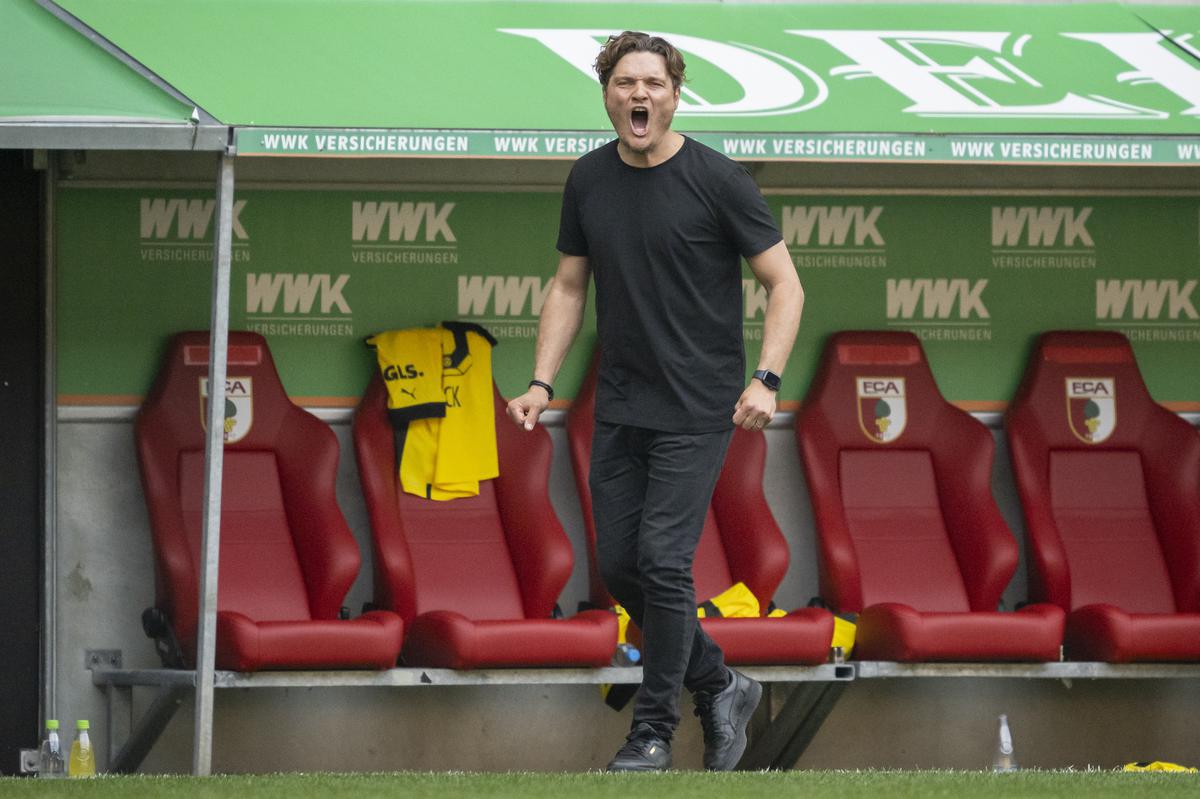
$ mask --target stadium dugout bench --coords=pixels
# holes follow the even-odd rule
[[[814,665],[740,666],[741,670],[768,685],[763,704],[752,725],[750,746],[740,768],[789,768],[795,764],[849,685],[856,680],[985,678],[1074,680],[1081,679],[1194,679],[1200,676],[1200,663],[1153,663],[1115,664],[1096,662],[921,662],[855,661]],[[243,671],[217,670],[214,689],[361,688],[413,688],[451,686],[482,686],[500,690],[513,686],[583,684],[632,684],[641,680],[640,668],[517,668],[462,670],[405,667],[374,671],[333,667],[319,671],[273,670]],[[105,657],[86,657],[93,684],[104,691],[107,699],[105,732],[110,773],[135,772],[183,702],[193,698],[198,673],[188,668],[121,669],[119,651],[108,651]],[[152,691],[154,697],[145,711],[135,718],[133,696],[135,688]],[[197,733],[212,737],[212,727]]]
[[[511,686],[580,684],[585,685],[640,683],[641,667],[563,668],[529,668],[465,670],[403,667],[380,671],[345,670],[301,671],[215,672],[214,689],[342,688],[347,687],[384,688],[410,688],[460,686],[488,686],[500,689]],[[192,699],[197,673],[189,669],[124,669],[114,665],[111,657],[91,666],[93,684],[104,690],[107,700],[106,738],[108,743],[108,769],[109,773],[135,773],[182,703]],[[855,678],[855,664],[831,663],[814,666],[777,666],[743,667],[739,670],[770,686],[788,684],[798,686],[780,711],[763,720],[746,757],[754,755],[757,738],[779,741],[796,752],[790,763],[778,763],[774,757],[765,765],[785,768],[791,765],[811,740],[847,684]],[[138,719],[134,717],[133,690],[138,687],[152,689],[156,696]]]
[[[739,767],[743,769],[786,769],[794,766],[844,692],[857,680],[977,678],[1030,680],[1163,679],[1200,679],[1200,664],[1155,663],[1115,664],[1092,662],[1006,663],[904,663],[880,661],[855,661],[814,666],[748,666],[740,669],[766,685],[763,703],[752,726],[750,745]],[[382,671],[262,671],[253,673],[216,671],[214,689],[338,688],[343,687],[432,688],[451,686],[490,686],[501,690],[506,686],[623,683],[640,682],[640,667],[501,669],[462,671],[446,669],[398,668]],[[106,735],[109,773],[135,773],[182,703],[192,698],[197,673],[192,670],[154,669],[121,669],[107,660],[91,667],[93,684],[105,691],[107,702]],[[150,689],[156,695],[144,712],[134,718],[133,689]]]
[[[226,401],[225,473],[243,480],[222,508],[221,600],[218,617],[214,690],[343,687],[502,686],[641,682],[641,669],[604,667],[617,640],[613,614],[596,610],[578,620],[554,620],[549,613],[572,567],[571,547],[559,524],[525,524],[526,538],[502,536],[504,522],[533,513],[553,519],[548,496],[496,485],[497,500],[489,505],[485,496],[472,505],[471,527],[495,531],[492,563],[507,557],[533,573],[507,586],[504,608],[496,607],[500,591],[479,573],[458,582],[468,590],[453,600],[458,625],[488,633],[489,647],[467,646],[471,661],[433,634],[421,640],[422,608],[446,602],[455,589],[437,584],[454,552],[418,559],[397,584],[386,570],[376,576],[383,610],[345,621],[338,609],[362,562],[332,494],[337,446],[329,429],[287,399],[264,339],[251,333],[230,333],[230,379],[253,385],[254,406],[238,406],[240,394]],[[107,693],[108,771],[135,771],[181,705],[199,686],[192,643],[197,625],[195,556],[199,549],[199,466],[203,451],[202,398],[207,359],[207,333],[197,332],[178,335],[170,345],[165,367],[135,424],[144,487],[151,513],[159,592],[150,625],[170,668],[122,670],[117,650],[86,660],[95,684]],[[372,515],[376,544],[381,544],[379,526],[400,526],[380,509],[405,512],[410,535],[419,516],[437,516],[425,502],[388,492],[395,487],[395,456],[390,429],[370,429],[366,422],[383,420],[378,381],[355,419],[356,445],[364,475]],[[853,678],[852,665],[819,663],[829,642],[827,633],[807,665],[746,668],[747,672],[768,683],[787,682],[819,686],[791,703],[780,724],[804,723],[815,732],[843,683]],[[510,425],[498,429],[501,461],[512,461],[510,473],[533,475],[544,490],[551,446],[546,431],[519,439]],[[133,689],[141,685],[156,692],[146,712],[134,719]],[[406,663],[426,661],[426,667],[382,668],[397,661],[403,631]],[[300,502],[307,526],[291,524],[286,502]],[[309,519],[320,522],[334,552],[310,545],[320,535]],[[522,659],[531,635],[538,640],[539,659]],[[399,562],[389,549],[377,550],[375,564]],[[261,592],[263,566],[269,567],[272,592]],[[267,492],[246,490],[265,479],[277,488]],[[570,656],[582,637],[587,639],[582,658]],[[503,406],[493,388],[495,412],[503,423]],[[187,462],[192,471],[180,477],[178,463]],[[501,626],[512,631],[507,637],[492,634]],[[197,734],[211,738],[212,723]],[[515,512],[502,501],[512,494]],[[278,586],[288,588],[283,603]]]

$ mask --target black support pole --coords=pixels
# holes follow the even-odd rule
[[[0,637],[4,654],[0,657],[0,774],[20,773],[20,749],[36,748],[39,736],[41,595],[43,522],[41,508],[44,468],[42,433],[45,405],[43,395],[42,270],[40,218],[40,184],[37,173],[28,165],[29,152],[0,149],[0,275],[4,276],[0,296],[0,513]]]

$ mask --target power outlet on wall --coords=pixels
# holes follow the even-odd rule
[[[40,765],[39,758],[39,750],[33,749],[20,749],[20,763],[19,772],[25,774],[34,774],[38,773]]]

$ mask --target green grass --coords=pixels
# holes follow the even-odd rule
[[[79,796],[120,799],[158,798],[169,799],[212,799],[250,796],[268,799],[304,799],[314,797],[444,799],[462,797],[486,797],[490,799],[638,799],[649,797],[656,799],[791,799],[855,799],[945,797],[955,799],[974,796],[1119,798],[1123,799],[1189,797],[1200,795],[1200,775],[1190,774],[1049,771],[1025,771],[1007,774],[953,771],[795,771],[787,772],[714,774],[691,772],[637,775],[580,774],[500,773],[287,774],[222,776],[208,778],[141,776],[102,777],[95,780],[50,782],[30,779],[0,778],[0,797]]]

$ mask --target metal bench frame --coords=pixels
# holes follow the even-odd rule
[[[849,684],[857,680],[908,678],[989,678],[1062,680],[1200,678],[1200,664],[1115,664],[1087,662],[1017,663],[906,663],[867,661],[804,666],[738,667],[740,671],[764,683],[767,690],[751,730],[751,743],[738,768],[748,770],[793,768]],[[446,686],[500,686],[586,684],[632,684],[641,682],[641,667],[608,667],[596,669],[576,668],[497,669],[461,671],[447,669],[397,668],[379,672],[331,671],[214,672],[213,689],[360,687],[412,688]],[[125,669],[91,665],[93,683],[105,691],[107,702],[108,771],[112,773],[135,773],[182,703],[191,698],[197,683],[196,670]],[[139,720],[133,717],[133,688],[152,687],[158,694]],[[204,746],[211,751],[212,721],[196,732],[207,737]]]

